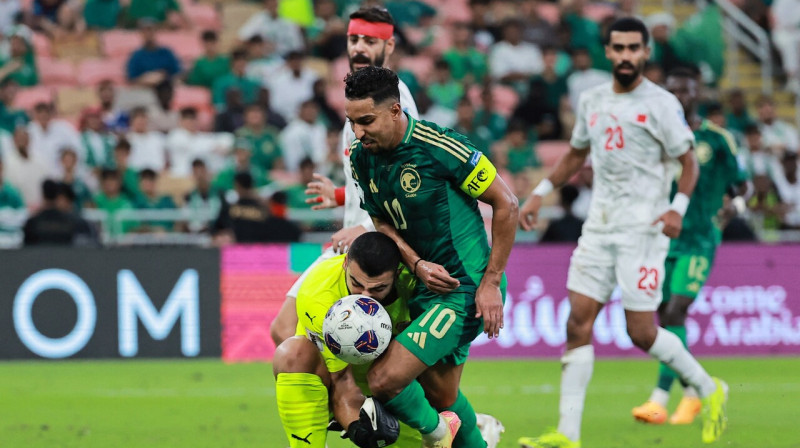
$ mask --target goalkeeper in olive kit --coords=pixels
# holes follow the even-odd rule
[[[732,202],[743,201],[737,194],[737,187],[747,181],[747,174],[740,170],[737,161],[735,140],[729,132],[707,120],[700,119],[695,112],[698,98],[698,85],[693,72],[686,69],[677,69],[669,74],[666,80],[666,88],[681,102],[697,143],[695,151],[700,170],[697,185],[691,197],[686,214],[683,219],[683,229],[678,238],[672,240],[665,264],[665,279],[663,283],[663,301],[658,310],[660,325],[680,338],[688,349],[685,321],[689,308],[705,283],[714,260],[716,250],[721,241],[721,232],[718,216],[726,193],[732,198]],[[662,363],[660,367],[658,382],[648,401],[632,410],[635,419],[645,423],[662,424],[667,421],[667,405],[671,387],[678,375],[670,368]],[[669,419],[670,424],[690,424],[701,411],[702,405],[695,389],[684,383],[684,395],[675,412]]]
[[[357,139],[352,143],[350,160],[363,207],[371,216],[377,230],[390,236],[397,244],[405,264],[419,280],[409,304],[411,324],[392,341],[385,353],[374,362],[368,373],[368,383],[375,399],[400,420],[421,433],[424,447],[487,447],[476,425],[475,411],[458,388],[471,343],[483,330],[491,337],[497,336],[502,326],[505,285],[504,271],[514,238],[518,210],[517,199],[498,175],[492,163],[462,135],[429,122],[414,119],[401,109],[397,74],[382,67],[367,67],[349,74],[345,80],[345,111]],[[477,200],[492,205],[492,244],[490,248]]]

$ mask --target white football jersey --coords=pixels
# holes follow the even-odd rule
[[[343,222],[343,227],[345,228],[362,225],[369,231],[375,230],[371,219],[368,213],[360,207],[360,198],[356,184],[352,176],[349,148],[355,137],[349,122],[345,123],[342,135],[341,147],[343,151],[343,167],[346,179],[345,202],[345,208]],[[417,120],[419,115],[415,102],[408,88],[403,81],[399,81],[400,103],[404,111]]]
[[[675,160],[694,146],[694,135],[687,122],[681,105],[674,95],[646,79],[630,93],[618,94],[613,92],[610,82],[585,91],[580,97],[575,125],[570,144],[577,149],[590,148],[594,175],[592,200],[585,226],[586,230],[606,232],[629,228],[650,227],[657,218],[668,209],[671,184],[680,166]]]

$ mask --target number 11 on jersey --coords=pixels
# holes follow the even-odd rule
[[[399,230],[403,230],[407,229],[407,223],[405,218],[403,214],[401,206],[398,200],[395,197],[392,201],[391,205],[386,201],[383,202],[385,208],[389,214],[393,222],[395,228]]]

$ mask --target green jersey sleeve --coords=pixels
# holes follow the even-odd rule
[[[373,195],[364,194],[365,191],[370,191],[370,188],[377,189],[367,173],[367,161],[365,151],[361,146],[359,140],[354,140],[350,147],[350,164],[352,177],[358,188],[359,199],[361,208],[365,210],[371,216],[381,216],[381,209],[375,201]]]
[[[743,180],[737,157],[737,145],[734,136],[724,128],[714,126],[711,128],[719,134],[721,140],[719,146],[720,150],[719,159],[722,163],[725,175],[727,185],[735,185],[741,183]]]
[[[477,198],[487,190],[497,176],[497,170],[487,157],[477,150],[466,137],[450,129],[440,127],[430,122],[416,121],[412,137],[418,140],[438,148],[442,150],[431,152],[431,157],[443,167],[442,175],[450,180],[463,192],[473,198]]]

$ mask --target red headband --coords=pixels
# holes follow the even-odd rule
[[[393,25],[381,22],[369,22],[363,19],[357,18],[350,20],[347,35],[361,35],[373,37],[384,40],[390,39],[393,35]]]

